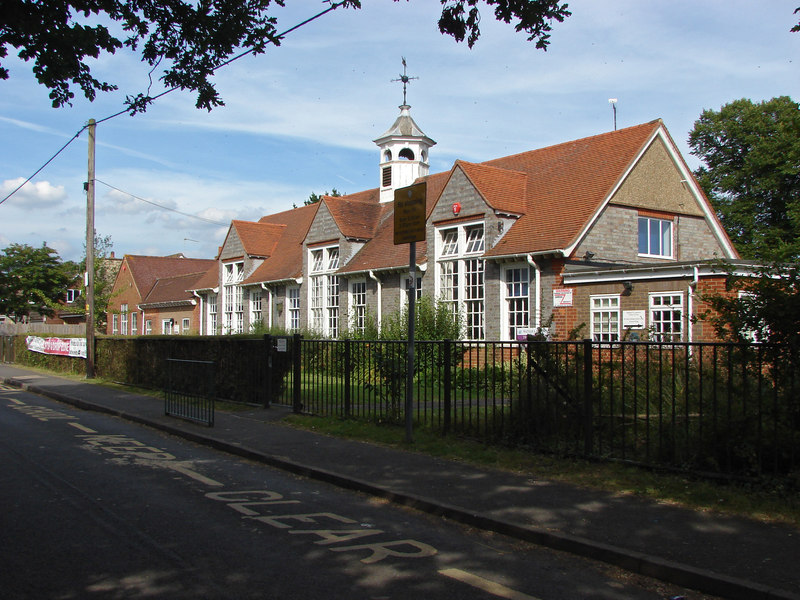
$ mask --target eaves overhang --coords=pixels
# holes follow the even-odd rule
[[[756,275],[758,265],[744,261],[730,261],[723,263],[717,260],[709,261],[697,261],[667,264],[663,265],[636,265],[589,270],[570,270],[569,265],[563,273],[563,281],[565,285],[573,285],[610,282],[624,279],[634,281],[658,279],[694,279],[701,277],[728,275],[747,277]]]
[[[192,299],[193,300],[180,300],[138,304],[138,308],[143,310],[150,309],[173,308],[196,306],[196,300]]]

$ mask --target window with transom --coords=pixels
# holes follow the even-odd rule
[[[466,328],[465,334],[468,339],[480,340],[485,338],[485,296],[484,261],[481,256],[485,248],[483,223],[473,223],[440,229],[437,235],[437,298],[447,304],[454,315],[463,315]]]
[[[515,340],[519,329],[529,327],[529,267],[516,267],[506,268],[504,274],[504,280],[506,323],[508,339]]]
[[[612,296],[593,296],[590,298],[591,306],[591,325],[592,339],[595,341],[618,341],[620,338],[620,295]]]
[[[683,294],[679,292],[665,293],[651,294],[649,298],[650,320],[651,335],[655,341],[668,342],[682,341],[683,335]]]
[[[338,245],[325,248],[318,248],[310,251],[311,276],[310,281],[310,324],[313,330],[323,335],[334,337],[338,336],[339,330],[339,310],[340,302],[339,277],[334,273],[340,267],[340,257]]]

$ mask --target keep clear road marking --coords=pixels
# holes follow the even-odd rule
[[[211,487],[222,487],[224,484],[203,475],[178,463],[171,463],[165,460],[162,465],[196,480],[197,481],[202,483]]]
[[[498,583],[463,570],[451,568],[438,571],[440,574],[462,582],[498,597],[513,600],[541,600],[537,598],[512,589]]]
[[[152,460],[153,464],[168,468],[191,478],[210,487],[222,487],[224,484],[201,474],[186,466],[177,462],[173,462],[174,458],[170,455],[166,460]],[[63,415],[55,411],[33,406],[28,413],[35,418],[45,421],[51,418],[78,418],[68,415]],[[67,424],[86,434],[98,434],[97,431],[76,421],[71,421]],[[9,397],[8,401],[18,406],[28,406],[23,402]],[[129,444],[136,446],[136,447],[145,445],[134,440],[124,440]]]
[[[78,429],[86,433],[96,433],[98,432],[88,427],[76,422],[70,422],[69,425]]]

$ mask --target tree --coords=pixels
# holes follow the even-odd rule
[[[758,103],[743,98],[725,105],[718,111],[705,110],[689,135],[690,151],[705,163],[694,174],[708,196],[726,230],[743,257],[768,260],[785,260],[800,257],[800,105],[785,96]]]
[[[94,246],[94,321],[95,329],[105,332],[107,321],[107,311],[117,273],[118,265],[110,257],[113,246],[110,236],[101,237],[95,233]],[[86,254],[84,245],[84,258],[79,264],[75,265],[75,272],[82,274],[86,272]],[[81,276],[80,291],[80,297],[84,299],[88,298],[85,285],[85,279]],[[86,312],[85,304],[73,307],[74,314]]]
[[[46,0],[4,0],[2,21],[0,25],[0,59],[7,56],[9,47],[17,50],[20,58],[26,61],[33,60],[33,72],[39,83],[48,87],[54,108],[69,105],[74,97],[74,85],[91,101],[98,93],[117,89],[115,84],[95,79],[89,63],[103,54],[112,54],[124,48],[140,52],[142,60],[154,70],[164,67],[160,78],[167,89],[177,88],[197,93],[196,106],[209,110],[224,103],[210,79],[217,69],[242,53],[262,54],[269,44],[281,45],[276,19],[269,11],[272,0]],[[552,20],[561,22],[571,14],[561,0],[482,0],[494,10],[495,18],[507,23],[514,22],[515,29],[529,34],[529,40],[536,40],[536,48],[547,49]],[[439,23],[440,31],[472,46],[480,36],[478,0],[441,0],[443,7]],[[131,114],[145,109],[152,100],[148,92],[126,99]],[[329,0],[331,10],[341,7],[359,9],[361,0]],[[8,79],[9,71],[0,64],[0,79]],[[124,31],[124,36],[113,33],[105,24]],[[274,0],[275,4],[283,6],[285,0]]]
[[[18,321],[28,319],[32,312],[50,316],[59,308],[59,303],[64,297],[67,287],[74,277],[73,265],[62,263],[56,251],[43,244],[41,248],[35,248],[29,245],[13,244],[3,249],[0,255],[0,312],[13,317]]]
[[[721,265],[728,273],[728,293],[708,295],[702,298],[710,308],[702,317],[711,323],[720,339],[735,342],[759,341],[777,344],[796,353],[800,350],[800,265],[774,263],[759,267],[749,276],[737,276],[730,265]]]

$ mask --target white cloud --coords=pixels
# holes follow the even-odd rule
[[[9,206],[17,206],[27,210],[46,209],[61,205],[67,196],[64,185],[52,185],[49,181],[25,182],[25,178],[20,177],[15,179],[5,180],[0,190],[0,194],[4,198],[13,193],[6,202]]]

